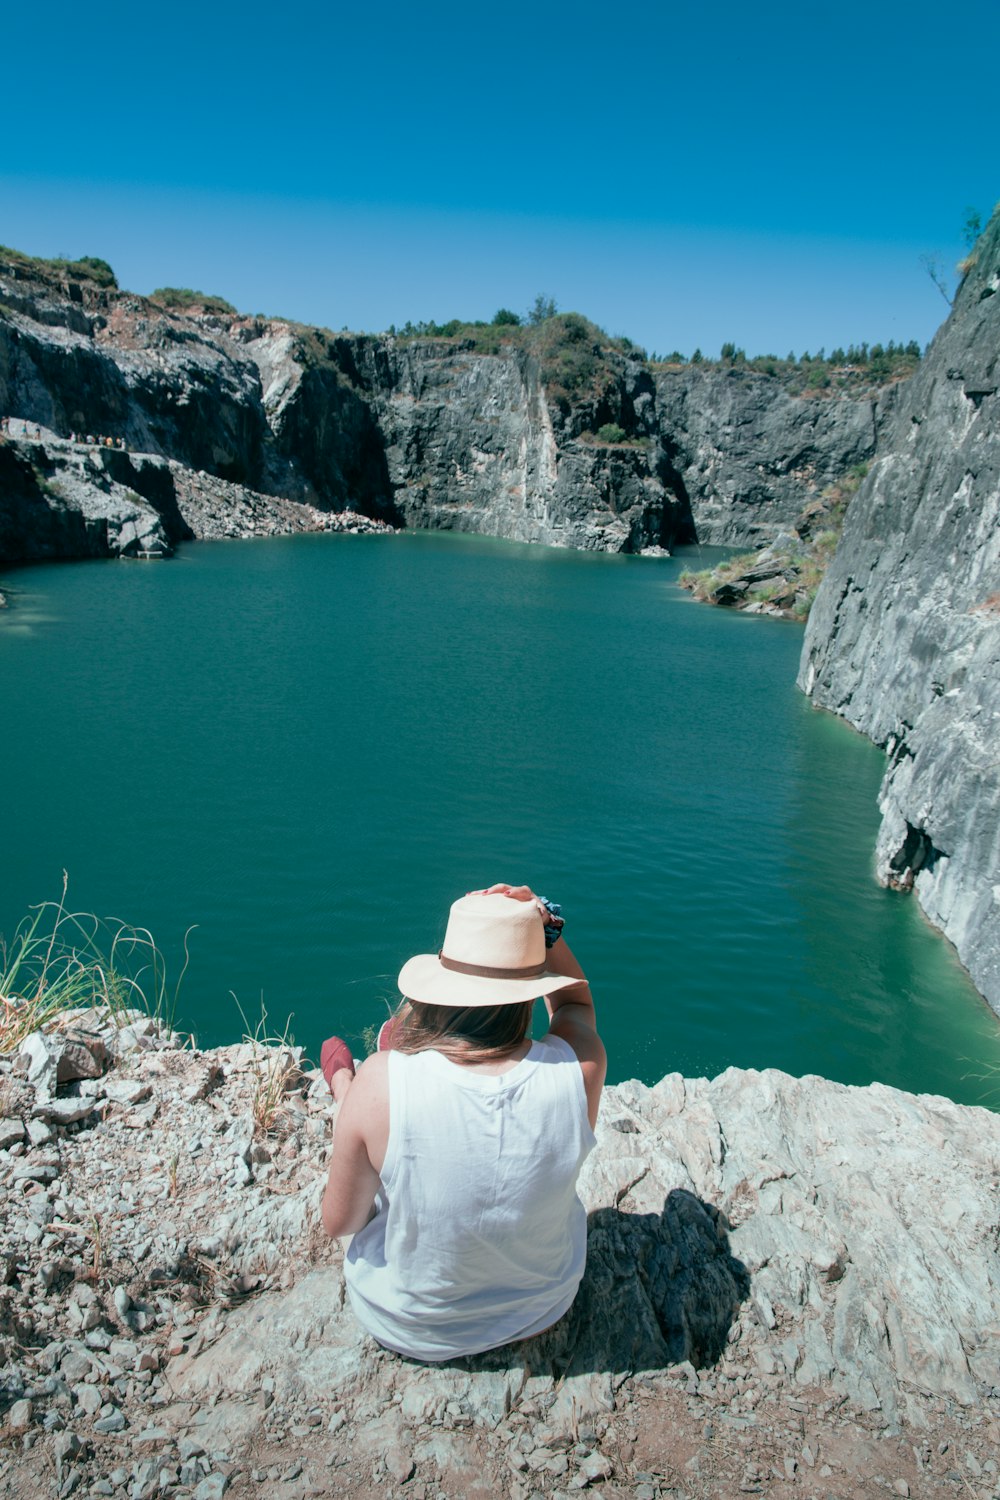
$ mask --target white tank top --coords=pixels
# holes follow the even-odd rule
[[[492,1076],[454,1064],[437,1052],[388,1053],[389,1134],[376,1217],[355,1235],[345,1257],[345,1280],[357,1319],[382,1345],[412,1358],[433,1362],[475,1353],[541,1332],[562,1316],[572,1302],[584,1270],[586,1251],[586,1213],[575,1191],[581,1165],[594,1144],[580,1063],[568,1043],[550,1035],[505,1074]]]

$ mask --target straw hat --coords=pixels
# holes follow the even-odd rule
[[[398,985],[403,996],[421,1003],[460,1007],[480,1007],[523,1002],[580,982],[576,977],[547,972],[544,922],[534,902],[516,900],[502,894],[472,894],[462,897],[451,906],[444,944],[438,954],[420,954],[410,959],[399,972]]]

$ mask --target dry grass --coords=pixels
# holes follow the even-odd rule
[[[89,913],[70,912],[66,904],[68,879],[64,871],[60,899],[36,905],[18,927],[9,943],[0,939],[0,1056],[14,1053],[34,1030],[67,1026],[87,1011],[98,1011],[118,1024],[127,1021],[136,1010],[154,1017],[170,1028],[180,986],[188,965],[188,930],[184,942],[185,960],[173,994],[168,993],[164,960],[149,932],[116,919],[104,921]]]
[[[279,1128],[285,1097],[300,1075],[297,1059],[291,1049],[295,1043],[291,1033],[292,1015],[288,1016],[281,1034],[272,1034],[266,1009],[262,999],[260,1019],[252,1030],[238,999],[233,995],[245,1027],[244,1040],[252,1049],[251,1109],[255,1136],[269,1135]]]

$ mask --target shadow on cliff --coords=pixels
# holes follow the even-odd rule
[[[717,1209],[684,1189],[670,1191],[661,1214],[632,1214],[608,1207],[589,1215],[587,1270],[572,1309],[552,1330],[534,1339],[461,1362],[466,1369],[485,1370],[529,1367],[531,1374],[551,1374],[556,1378],[602,1371],[623,1374],[668,1367],[686,1360],[697,1368],[714,1364],[722,1355],[742,1301],[750,1294],[750,1276],[745,1266],[730,1253],[727,1222]]]

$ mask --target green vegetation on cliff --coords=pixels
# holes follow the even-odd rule
[[[627,337],[613,337],[579,313],[558,313],[551,299],[539,299],[525,319],[502,307],[491,322],[461,320],[408,322],[400,329],[390,326],[389,334],[402,340],[447,339],[483,354],[498,354],[502,347],[522,347],[538,358],[545,384],[560,405],[584,395],[600,396],[602,368],[609,353],[630,355],[660,371],[695,366],[708,370],[723,370],[737,377],[745,373],[772,377],[792,395],[814,397],[846,395],[856,397],[911,375],[919,365],[922,353],[917,341],[862,344],[811,352],[749,356],[732,342],[723,344],[717,360],[706,357],[699,348],[688,358],[679,351],[648,356]]]
[[[7,261],[14,269],[24,275],[33,275],[45,278],[53,275],[73,280],[91,281],[101,288],[118,289],[118,283],[114,271],[108,262],[98,257],[87,256],[74,260],[63,258],[48,259],[30,256],[12,248],[0,245],[0,259]]]
[[[586,397],[598,402],[614,385],[617,377],[607,356],[629,354],[642,362],[646,354],[627,338],[609,336],[605,331],[578,312],[557,312],[553,300],[540,297],[524,320],[502,307],[491,322],[451,320],[444,323],[422,322],[388,330],[390,335],[405,341],[428,338],[453,340],[457,347],[488,355],[498,354],[504,348],[519,348],[536,357],[546,389],[565,416],[574,402]],[[621,438],[605,437],[602,442],[626,441],[627,435],[623,429]]]
[[[207,313],[225,315],[237,315],[237,309],[222,297],[187,288],[164,287],[154,290],[150,295],[151,300],[170,309],[184,312],[201,310]]]
[[[649,363],[659,368],[678,368],[690,365],[763,375],[777,380],[793,395],[858,395],[896,380],[905,379],[915,371],[921,361],[921,348],[915,339],[905,344],[890,340],[886,345],[862,343],[833,349],[829,354],[822,347],[815,355],[807,351],[798,356],[790,351],[783,359],[771,353],[749,357],[733,343],[723,343],[718,361],[708,359],[697,349],[689,360],[677,350],[662,356],[654,352]]]
[[[807,619],[823,576],[834,555],[849,505],[869,467],[860,463],[801,513],[793,529],[762,550],[733,556],[715,568],[683,572],[678,582],[703,602],[781,615],[801,621]]]

